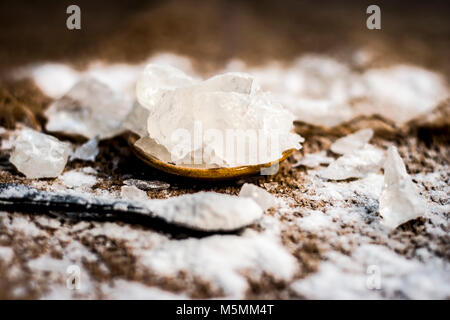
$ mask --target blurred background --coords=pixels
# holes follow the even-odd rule
[[[415,64],[439,71],[449,77],[450,71],[449,59],[450,37],[449,1],[375,1],[381,8],[382,30],[367,30],[366,25],[366,8],[374,1],[301,1],[287,0],[281,1],[259,0],[238,1],[228,0],[144,1],[140,0],[114,1],[99,0],[49,1],[2,0],[0,4],[0,72],[12,67],[43,60],[68,62],[81,69],[91,59],[100,59],[112,62],[139,62],[160,51],[168,51],[192,57],[194,65],[199,72],[209,72],[220,67],[232,58],[240,58],[250,65],[257,65],[272,60],[289,61],[306,52],[331,54],[345,60],[349,53],[356,49],[369,50],[372,54],[372,64],[387,65],[398,62]],[[66,29],[66,7],[76,3],[81,9],[82,30],[73,31]]]

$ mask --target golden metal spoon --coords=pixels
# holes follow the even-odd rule
[[[258,174],[265,168],[269,168],[281,162],[290,156],[295,149],[291,149],[284,151],[282,157],[274,161],[262,164],[245,166],[214,168],[192,168],[173,164],[163,161],[135,146],[135,142],[139,139],[134,135],[130,135],[127,140],[136,156],[147,164],[157,169],[174,175],[198,179],[205,180],[223,180],[236,178]]]

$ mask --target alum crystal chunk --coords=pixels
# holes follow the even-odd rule
[[[54,137],[27,128],[23,128],[15,142],[15,146],[10,158],[10,162],[22,173],[28,178],[32,179],[37,178],[51,178],[59,176],[62,172],[67,162],[70,149],[68,144],[60,141]]]
[[[376,172],[381,168],[384,157],[384,152],[381,150],[367,143],[363,148],[344,155],[340,157],[319,173],[321,177],[331,180],[345,180],[351,178],[363,178],[369,173]]]
[[[149,113],[147,109],[143,107],[136,101],[133,106],[132,110],[127,116],[122,125],[123,129],[127,129],[136,134],[141,138],[147,135],[147,120]]]
[[[426,212],[426,204],[424,200],[420,195],[416,186],[412,181],[406,170],[404,163],[397,151],[396,147],[392,146],[388,149],[387,158],[384,167],[384,184],[379,202],[379,212],[383,219],[382,222],[388,228],[393,229],[408,221],[424,215]]]
[[[253,184],[245,183],[242,187],[239,194],[239,197],[244,197],[253,199],[263,210],[267,210],[267,209],[276,205],[276,198],[271,194],[265,190]]]
[[[130,186],[126,185],[121,187],[121,197],[127,200],[132,201],[144,201],[149,199],[146,192],[139,189],[135,186]]]
[[[130,103],[121,93],[113,91],[110,87],[99,81],[92,78],[86,78],[77,83],[61,98],[53,102],[45,112],[48,121],[46,127],[48,131],[80,135],[93,140],[97,135],[101,139],[109,138],[118,134],[122,131],[121,124],[129,112],[131,107]]]
[[[326,155],[326,151],[322,151],[320,152],[308,154],[305,154],[303,158],[293,165],[293,167],[302,166],[304,166],[310,168],[315,168],[321,165],[322,164],[330,164],[334,159]]]
[[[363,129],[354,133],[341,138],[337,140],[331,145],[331,149],[334,153],[341,154],[345,154],[350,153],[365,146],[369,142],[373,135],[373,129]]]
[[[177,88],[189,86],[195,84],[197,81],[185,74],[180,70],[168,65],[149,64],[147,65],[136,84],[136,95],[137,99],[141,105],[148,109],[153,109],[166,92],[173,90]]]
[[[261,91],[250,75],[239,73],[229,73],[218,75],[204,81],[198,81],[171,67],[148,65],[137,84],[136,91],[138,103],[149,111],[147,123],[148,136],[138,143],[144,152],[154,154],[153,150],[148,148],[158,149],[156,145],[162,146],[159,151],[167,150],[171,162],[180,165],[196,165],[201,167],[234,166],[265,163],[280,158],[283,151],[294,148],[299,149],[302,138],[290,132],[293,127],[293,115],[276,102],[270,95]]]
[[[87,161],[94,161],[97,156],[99,152],[98,145],[99,141],[98,137],[96,137],[88,141],[76,149],[70,156],[70,160],[75,160],[77,159]]]

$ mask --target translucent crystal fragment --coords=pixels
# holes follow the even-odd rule
[[[59,176],[66,165],[70,149],[69,145],[60,141],[54,137],[41,133],[31,129],[25,128],[20,133],[15,142],[15,146],[10,158],[10,162],[22,173],[28,178],[51,178]]]
[[[145,191],[143,191],[134,186],[130,186],[126,185],[121,187],[121,197],[127,200],[132,201],[144,201],[149,199]]]
[[[344,155],[340,157],[333,162],[326,168],[320,171],[320,176],[330,180],[345,180],[351,178],[363,178],[369,173],[376,172],[381,168],[384,157],[384,152],[381,150],[367,143],[363,148]]]
[[[194,84],[198,81],[190,77],[180,70],[169,65],[149,64],[146,67],[136,83],[136,96],[139,103],[144,107],[148,109],[153,109],[165,93],[174,89],[189,86]]]
[[[320,99],[300,98],[288,96],[284,96],[280,100],[283,104],[287,106],[291,112],[295,115],[295,120],[301,122],[312,124],[317,126],[332,127],[340,124],[351,119],[354,115],[353,111],[347,104],[334,102],[335,101],[324,99]]]
[[[171,156],[169,152],[163,145],[159,144],[153,139],[147,136],[146,136],[137,140],[134,146],[141,150],[143,152],[152,155],[158,159],[165,162],[171,162]]]
[[[121,123],[128,114],[131,107],[130,102],[120,93],[114,91],[106,85],[94,79],[86,78],[77,83],[61,98],[53,102],[45,112],[48,121],[46,127],[47,130],[53,132],[62,132],[68,134],[80,135],[93,140],[97,135],[101,139],[109,138],[120,133],[122,130]]]
[[[369,142],[373,135],[373,129],[363,129],[351,134],[337,140],[331,145],[331,149],[334,153],[341,154],[345,154],[350,153],[365,146]]]
[[[136,101],[133,106],[131,112],[127,116],[122,124],[122,127],[136,134],[140,137],[143,137],[147,135],[147,121],[149,113],[147,109],[143,107]]]
[[[158,151],[167,151],[171,162],[180,165],[191,165],[203,167],[234,166],[264,163],[278,159],[283,151],[294,148],[299,149],[302,138],[290,132],[293,127],[294,117],[268,94],[261,91],[250,75],[239,73],[229,73],[218,75],[204,81],[194,80],[175,68],[152,65],[148,65],[138,82],[136,91],[138,103],[148,110],[147,136],[141,136],[143,140],[138,143],[144,152],[151,153],[156,151],[147,148],[157,149],[157,145],[161,146]],[[139,134],[142,130],[134,130]]]
[[[66,172],[62,175],[58,179],[66,186],[70,188],[79,188],[77,187],[86,188],[90,188],[97,183],[97,181],[96,177],[90,174],[86,173],[82,171],[71,170],[71,171]]]
[[[96,137],[88,141],[76,149],[70,156],[70,160],[75,160],[77,159],[87,161],[94,161],[97,156],[99,152],[98,145],[99,141],[98,137]]]
[[[239,197],[245,197],[253,199],[263,210],[267,210],[267,209],[276,205],[276,198],[271,194],[265,190],[253,184],[245,183],[242,187],[239,194]]]
[[[420,195],[416,186],[412,181],[406,170],[404,163],[397,151],[396,147],[392,146],[387,150],[387,158],[384,165],[384,184],[379,202],[379,211],[382,218],[382,223],[388,228],[393,229],[402,224],[408,221],[424,215],[426,212],[426,204],[424,200]]]
[[[334,159],[326,155],[326,151],[322,151],[317,153],[305,154],[303,158],[293,165],[293,167],[302,166],[304,166],[310,168],[315,168],[321,165],[322,164],[329,164],[334,161]]]

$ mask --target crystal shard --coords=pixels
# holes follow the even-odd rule
[[[148,110],[143,107],[137,102],[135,102],[131,111],[127,116],[122,125],[123,128],[129,130],[137,135],[142,138],[147,135],[147,119],[149,114]]]
[[[94,161],[97,156],[99,152],[98,145],[99,141],[98,137],[96,137],[88,141],[76,149],[70,156],[70,160],[75,160],[77,159],[87,161]]]
[[[106,85],[94,79],[87,78],[80,81],[76,84],[61,98],[53,102],[45,112],[48,121],[46,127],[47,130],[53,132],[62,132],[67,134],[80,135],[93,140],[97,135],[101,139],[109,138],[120,133],[123,129],[120,127],[122,122],[129,112],[131,107],[130,102],[121,94],[114,91]]]
[[[145,191],[143,191],[134,186],[130,186],[126,185],[121,187],[121,197],[127,200],[132,201],[144,201],[149,199]]]
[[[384,184],[379,203],[379,212],[383,219],[382,222],[388,228],[393,229],[402,224],[408,221],[424,215],[426,212],[426,204],[424,200],[420,195],[416,186],[412,181],[406,170],[404,163],[397,151],[396,147],[392,146],[388,149],[387,158],[384,167]]]
[[[177,88],[189,86],[195,84],[197,81],[185,74],[180,70],[167,65],[150,64],[147,65],[136,84],[136,96],[139,103],[144,107],[150,110],[154,108],[159,101],[166,92],[171,91]]]
[[[245,183],[242,187],[239,194],[239,197],[244,197],[253,199],[263,210],[267,210],[267,209],[276,205],[276,198],[271,194],[265,190],[253,184]]]
[[[363,178],[369,173],[376,172],[381,168],[384,157],[384,152],[381,150],[367,143],[363,148],[344,155],[340,157],[320,172],[321,177],[331,180],[345,180],[351,178]]]
[[[293,167],[302,166],[304,166],[310,168],[315,168],[321,165],[322,164],[330,164],[334,159],[326,155],[326,151],[322,151],[317,153],[305,154],[303,158],[293,165]]]
[[[51,178],[59,176],[63,170],[67,162],[70,148],[68,144],[64,143],[53,137],[36,131],[31,129],[25,128],[20,133],[15,142],[15,147],[10,158],[10,162],[15,165],[16,168],[28,178]]]
[[[363,129],[351,134],[337,140],[331,145],[331,149],[334,153],[341,154],[345,154],[350,153],[365,146],[369,142],[373,135],[373,129]]]

